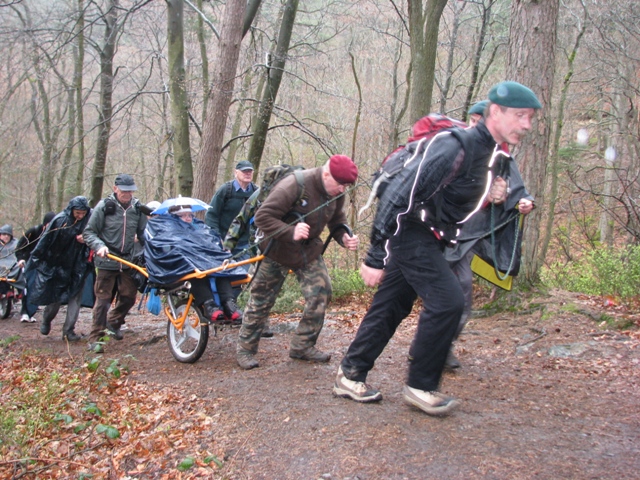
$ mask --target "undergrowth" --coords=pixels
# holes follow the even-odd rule
[[[583,256],[576,260],[567,264],[554,263],[549,267],[542,270],[541,275],[543,282],[548,285],[570,291],[591,295],[611,296],[628,305],[637,302],[640,289],[640,246],[631,246],[615,249],[602,246],[588,252]]]
[[[337,302],[346,297],[371,291],[364,283],[360,275],[358,270],[334,268],[329,271],[332,284],[332,301]],[[288,313],[299,310],[305,306],[300,287],[294,274],[290,273],[286,279],[274,306],[272,310],[273,313]],[[246,291],[241,294],[239,304],[243,307],[245,307],[250,294]]]

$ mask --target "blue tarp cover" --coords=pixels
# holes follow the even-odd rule
[[[144,252],[150,281],[162,284],[170,284],[175,282],[185,275],[192,273],[197,269],[203,271],[218,267],[227,259],[231,258],[232,254],[224,249],[220,239],[211,229],[198,219],[193,219],[192,223],[184,222],[173,214],[155,216],[149,219],[145,233],[145,243]],[[243,267],[238,267],[216,273],[215,276],[229,276],[231,281],[245,278],[247,274]]]

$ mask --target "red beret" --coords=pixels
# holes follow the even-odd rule
[[[348,156],[344,155],[334,155],[330,157],[329,164],[329,169],[332,177],[340,184],[352,184],[356,182],[358,174],[358,168]]]

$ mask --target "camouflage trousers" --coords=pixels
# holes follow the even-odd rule
[[[268,321],[269,313],[275,302],[290,269],[270,259],[265,257],[251,284],[250,298],[245,309],[243,321],[238,337],[237,353],[242,354],[255,354],[258,350],[258,346],[261,334]],[[332,292],[330,279],[323,259],[321,256],[304,267],[294,271],[305,301],[305,305],[301,320],[291,338],[290,345],[291,350],[301,350],[315,345],[323,325],[326,308],[331,299]]]

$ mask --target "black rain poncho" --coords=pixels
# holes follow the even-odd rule
[[[150,281],[156,283],[167,285],[175,282],[185,275],[192,273],[197,269],[203,271],[218,267],[226,260],[231,258],[232,254],[224,249],[220,239],[213,230],[197,219],[190,223],[184,222],[174,215],[168,214],[153,217],[149,219],[145,232],[144,254]],[[245,269],[241,267],[231,269],[215,273],[214,276],[226,276],[233,280],[244,279],[247,274]]]
[[[93,266],[88,261],[90,248],[85,244],[77,241],[76,236],[81,235],[89,219],[91,211],[87,199],[82,196],[72,198],[64,211],[56,215],[47,227],[27,263],[26,272],[29,304],[38,305],[47,305],[59,302],[65,304],[83,288],[85,280]],[[72,213],[73,209],[87,211],[87,215],[80,221],[76,221]]]

